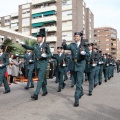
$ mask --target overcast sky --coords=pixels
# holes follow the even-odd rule
[[[116,29],[117,29],[118,33],[118,37],[120,38],[120,0],[84,0],[86,3],[87,7],[89,7],[93,13],[94,15],[94,21],[95,27],[108,26],[112,27]],[[33,0],[1,0],[0,5],[0,16],[10,15],[8,14],[12,13],[17,12],[18,8],[18,5],[26,3],[31,1]]]

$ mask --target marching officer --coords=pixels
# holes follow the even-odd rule
[[[5,75],[7,68],[6,66],[9,65],[9,61],[8,54],[3,52],[3,47],[1,44],[0,49],[0,86],[1,86],[3,82],[4,84],[5,93],[4,91],[3,94],[9,93],[10,92],[10,88],[7,82]]]
[[[43,92],[42,96],[46,96],[48,94],[46,84],[45,78],[46,74],[47,65],[48,61],[51,57],[52,55],[50,51],[50,49],[48,45],[44,40],[43,38],[45,35],[45,33],[44,35],[41,31],[40,34],[37,35],[37,43],[32,46],[29,46],[22,42],[19,43],[26,49],[33,50],[35,54],[35,60],[38,73],[38,80],[36,89],[33,95],[34,96],[31,96],[32,99],[37,100],[38,100],[38,97],[41,87]]]
[[[66,54],[62,52],[62,47],[60,46],[61,47],[57,47],[57,52],[58,54],[54,56],[51,57],[54,59],[56,59],[57,63],[57,70],[56,68],[57,72],[59,85],[58,86],[58,92],[61,92],[62,89],[64,89],[66,84],[65,84],[63,79],[64,75],[65,68],[67,64],[67,60],[65,59],[67,59],[65,55]]]
[[[32,75],[34,68],[34,62],[35,58],[33,52],[32,54],[31,50],[27,50],[26,54],[24,56],[20,55],[16,55],[17,57],[24,58],[25,62],[24,64],[25,68],[25,74],[26,78],[28,78],[27,86],[24,88],[27,90],[30,88],[34,88],[34,84],[33,80]],[[30,84],[31,84],[31,85],[30,86]]]
[[[76,32],[75,31],[74,36],[75,43],[70,43],[72,44],[67,45],[65,41],[64,41],[62,45],[63,45],[63,49],[66,50],[70,50],[72,55],[73,67],[73,72],[74,80],[76,81],[76,85],[75,96],[74,94],[75,101],[74,106],[77,107],[79,106],[79,97],[80,99],[83,95],[83,87],[82,89],[83,76],[85,68],[86,61],[85,60],[86,53],[85,49],[86,50],[84,46],[83,45],[83,41],[82,36],[83,38],[83,33],[81,32]]]
[[[86,63],[86,73],[88,77],[89,85],[89,94],[87,95],[91,96],[93,91],[94,86],[95,82],[94,84],[95,80],[96,74],[96,68],[98,61],[97,54],[98,53],[94,51],[94,48],[93,43],[89,43],[91,44],[88,44],[88,51],[89,51],[87,56]]]
[[[100,70],[99,68],[98,81],[100,86],[102,83],[102,79],[103,67],[104,62],[103,61],[102,51],[100,49],[99,52],[99,64]]]

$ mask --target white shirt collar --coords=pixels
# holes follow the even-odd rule
[[[42,45],[44,41],[40,43],[37,44],[41,46]]]
[[[80,46],[81,42],[79,40],[77,43],[76,41],[77,47]]]

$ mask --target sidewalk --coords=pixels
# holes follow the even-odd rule
[[[66,88],[60,93],[56,92],[58,87],[57,85],[54,81],[56,80],[48,80],[48,92],[49,92],[47,96],[43,97],[39,94],[39,99],[36,101],[31,100],[31,98],[30,98],[33,93],[35,89],[24,90],[26,83],[20,83],[16,85],[13,84],[9,87],[11,87],[11,92],[12,93],[3,95],[4,88],[0,87],[0,120],[120,120],[120,74],[116,73],[115,72],[115,77],[113,78],[109,81],[107,83],[103,82],[103,84],[94,89],[93,94],[92,96],[88,96],[88,82],[84,82],[83,86],[84,90],[84,94],[85,94],[80,101],[80,106],[76,108],[74,106],[73,108],[74,100],[74,96],[75,88],[71,88],[70,85],[70,81],[69,79],[66,83]]]

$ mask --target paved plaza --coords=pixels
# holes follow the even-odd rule
[[[57,84],[55,83],[55,79],[49,80],[48,81],[48,95],[44,97],[41,96],[42,92],[40,93],[38,101],[34,101],[30,98],[33,93],[35,88],[33,89],[29,89],[28,91],[24,89],[26,83],[19,83],[16,85],[12,84],[11,87],[11,92],[12,93],[3,95],[3,91],[4,91],[3,87],[0,87],[0,120],[120,120],[120,74],[116,73],[115,72],[115,77],[113,78],[109,81],[107,83],[103,82],[103,84],[94,89],[93,94],[93,96],[88,96],[88,82],[84,82],[83,86],[84,88],[84,95],[80,101],[80,106],[76,108],[73,106],[74,102],[74,96],[75,88],[71,88],[70,85],[70,80],[66,81],[66,88],[60,93],[57,92]]]

